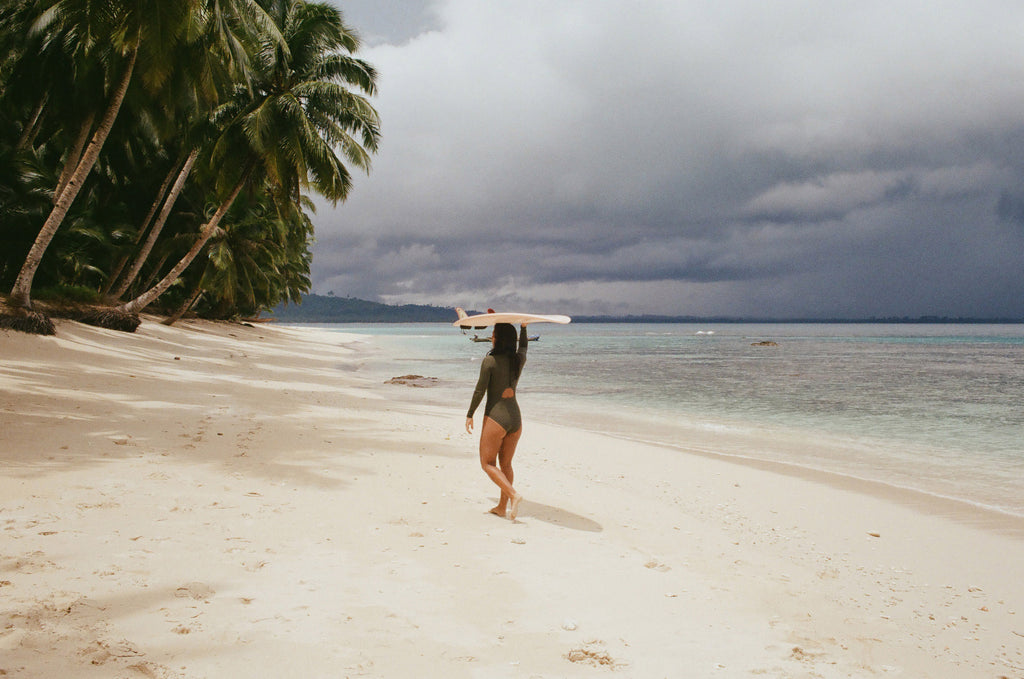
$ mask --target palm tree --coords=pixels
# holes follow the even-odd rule
[[[13,306],[30,309],[32,282],[43,255],[96,162],[117,117],[139,63],[141,85],[151,93],[159,93],[176,66],[172,57],[177,43],[194,39],[196,24],[212,23],[224,29],[237,19],[258,25],[265,35],[275,35],[265,13],[254,0],[54,0],[22,0],[22,5],[34,15],[33,31],[43,36],[43,43],[70,46],[76,64],[87,65],[91,71],[105,73],[105,104],[94,126],[91,112],[80,121],[78,139],[90,138],[79,158],[73,146],[67,162],[74,167],[58,185],[54,199],[54,206],[31,248],[12,289],[9,301]],[[234,33],[221,31],[226,43],[224,50],[231,55],[240,54]],[[23,59],[31,59],[36,55],[28,54]]]
[[[288,201],[276,201],[270,193],[237,202],[220,234],[212,238],[206,252],[207,264],[198,288],[206,292],[203,302],[207,309],[205,316],[217,318],[258,315],[262,311],[271,309],[283,300],[294,301],[309,290],[310,247],[313,233],[312,222],[300,206]]]
[[[107,60],[103,65],[112,78],[107,97],[107,104],[94,131],[92,113],[88,114],[80,127],[79,140],[92,135],[80,158],[75,160],[75,148],[69,161],[74,164],[74,168],[58,186],[55,192],[54,206],[31,248],[12,290],[9,302],[16,307],[31,308],[31,292],[32,282],[43,255],[94,165],[116,119],[131,80],[138,56],[142,33],[141,17],[137,14],[126,13],[118,16],[100,12],[100,8],[85,0],[81,2],[39,2],[36,7],[42,11],[38,20],[45,25],[47,21],[56,24],[52,33],[52,40],[65,43],[78,37],[76,46],[82,60],[86,62],[98,59]],[[98,46],[97,36],[104,38],[103,47]],[[167,3],[181,8],[179,3]]]
[[[335,203],[346,198],[352,186],[352,177],[336,150],[352,165],[369,171],[371,153],[376,151],[379,138],[379,117],[365,97],[374,95],[376,74],[371,66],[351,55],[360,47],[357,37],[343,22],[338,10],[328,5],[297,0],[260,0],[260,4],[279,27],[283,43],[265,37],[254,51],[252,89],[239,88],[235,98],[222,107],[217,116],[226,122],[208,161],[224,170],[218,176],[219,207],[204,225],[191,249],[156,286],[116,309],[124,313],[138,313],[171,286],[216,233],[220,223],[241,191],[272,191],[298,204],[302,189],[313,189]]]
[[[245,200],[240,198],[222,223],[223,227],[211,238],[198,260],[206,261],[198,280],[193,283],[194,289],[177,311],[162,322],[167,325],[173,324],[203,296],[209,317],[220,318],[255,314],[268,295],[272,280],[275,276],[280,252],[278,247],[282,232],[280,221],[267,211],[268,193]]]
[[[239,83],[247,83],[249,76],[249,60],[243,34],[235,35],[230,24],[214,17],[202,27],[202,31],[194,41],[178,45],[175,62],[181,66],[175,70],[168,88],[170,102],[163,108],[165,133],[169,145],[179,147],[177,163],[170,168],[138,232],[133,253],[126,253],[112,272],[104,293],[110,301],[120,299],[134,283],[161,235],[163,228],[189,177],[204,144],[212,143],[211,113],[230,96]],[[271,26],[270,36],[276,41],[281,39],[278,31],[266,17]],[[129,259],[133,260],[127,271],[122,271]],[[215,59],[207,58],[210,53],[221,55]]]

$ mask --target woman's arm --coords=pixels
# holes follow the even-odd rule
[[[520,336],[517,354],[519,366],[519,374],[521,374],[527,358],[527,352],[529,341],[527,333],[527,328],[524,323],[521,327]]]
[[[478,381],[474,390],[467,416],[468,418],[472,418],[476,409],[479,405],[486,393],[489,384],[491,371],[494,363],[489,356],[482,361]]]
[[[473,415],[483,398],[489,384],[491,370],[493,363],[489,356],[482,361],[479,378],[472,397],[466,420],[466,431],[471,434],[473,429]]]

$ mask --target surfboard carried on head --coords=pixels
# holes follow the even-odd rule
[[[461,307],[456,309],[459,316],[458,320],[453,323],[453,327],[481,329],[500,323],[506,323],[524,325],[536,323],[544,323],[567,324],[571,322],[571,317],[563,315],[546,315],[517,312],[494,312],[469,316]]]

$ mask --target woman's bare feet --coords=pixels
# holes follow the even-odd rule
[[[514,521],[516,520],[519,510],[519,506],[523,499],[523,497],[521,494],[517,494],[512,497],[511,504],[510,519]]]
[[[505,518],[506,514],[506,510],[499,505],[487,511],[493,514],[500,517]]]

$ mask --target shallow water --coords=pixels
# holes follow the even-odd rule
[[[532,344],[519,392],[524,417],[589,428],[675,446],[787,463],[873,480],[963,500],[1024,517],[1024,325],[810,324],[575,324],[567,326],[540,325],[530,328],[542,338]],[[378,377],[415,373],[439,378],[441,385],[421,397],[431,402],[467,406],[481,357],[490,349],[447,325],[381,325],[324,326],[375,337],[365,372]],[[777,346],[752,346],[762,341],[773,341]]]

